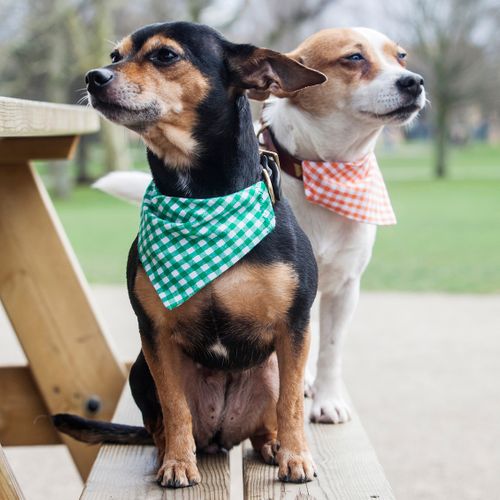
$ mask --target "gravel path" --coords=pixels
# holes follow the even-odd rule
[[[345,361],[346,385],[395,491],[400,500],[482,500],[500,498],[500,306],[500,296],[477,296],[403,293],[364,293],[347,341]],[[82,486],[64,446],[51,447],[7,448],[7,454],[29,500],[77,499]],[[135,323],[124,290],[114,286],[94,286],[95,299],[118,355],[123,359],[133,359],[139,349]],[[0,364],[23,363],[24,357],[11,332],[4,314],[0,309]]]

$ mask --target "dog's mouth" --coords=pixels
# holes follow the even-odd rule
[[[92,106],[96,109],[105,113],[105,111],[118,112],[131,112],[140,111],[140,109],[136,109],[119,104],[115,102],[104,100],[101,98],[99,98],[92,94],[90,94],[90,101]]]
[[[401,106],[389,112],[385,113],[376,113],[368,111],[363,111],[361,112],[372,117],[376,119],[383,120],[397,119],[398,120],[405,120],[423,108],[418,103],[412,103],[412,104]]]
[[[122,104],[89,94],[92,107],[98,111],[109,120],[126,126],[134,129],[142,129],[159,117],[159,108],[154,104],[142,107],[134,106],[126,106]]]

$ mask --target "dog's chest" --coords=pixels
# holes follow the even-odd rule
[[[323,291],[330,288],[340,286],[347,280],[356,278],[360,276],[369,262],[376,234],[376,226],[350,220],[331,211],[307,201],[302,182],[284,174],[282,183],[284,192],[291,205],[299,224],[310,239],[319,269],[319,288]]]
[[[154,325],[154,335],[170,335],[193,360],[211,369],[228,369],[235,370],[247,368],[263,362],[273,351],[275,334],[280,327],[285,324],[288,311],[294,298],[298,279],[294,270],[290,265],[278,262],[271,264],[251,264],[242,261],[228,270],[180,306],[170,310],[165,308],[143,270],[139,269],[136,279],[136,293],[147,315]]]

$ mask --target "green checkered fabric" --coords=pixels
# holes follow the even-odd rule
[[[148,187],[142,205],[138,244],[139,256],[143,267],[163,303],[167,309],[172,309],[180,305],[238,261],[275,228],[275,218],[271,200],[265,183],[261,181],[243,190],[227,196],[203,199],[193,199],[164,196],[158,191],[153,181]]]

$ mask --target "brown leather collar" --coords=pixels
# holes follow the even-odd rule
[[[279,158],[280,164],[282,171],[293,177],[301,180],[303,179],[301,161],[291,155],[281,147],[274,137],[271,130],[268,126],[264,125],[259,132],[258,138],[262,146],[269,150],[277,153]]]

